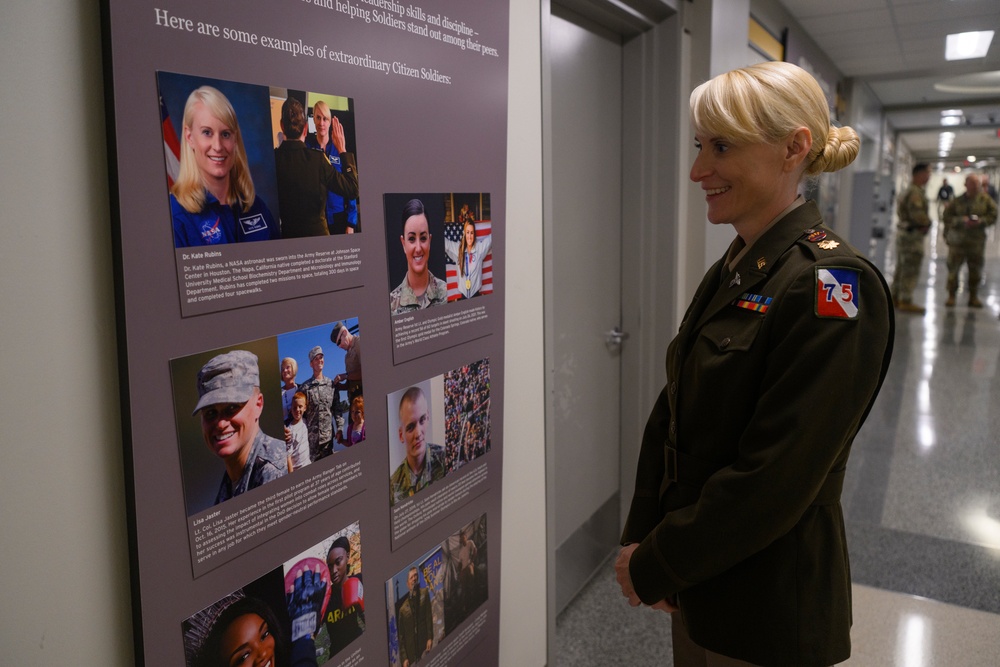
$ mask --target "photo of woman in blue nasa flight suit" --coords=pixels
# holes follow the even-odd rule
[[[280,228],[264,200],[257,192],[251,173],[243,135],[233,105],[225,94],[213,85],[201,85],[190,92],[185,102],[180,137],[178,174],[170,192],[170,202],[174,241],[177,248],[280,238]],[[180,76],[160,73],[161,96],[169,80]],[[241,86],[250,90],[258,87]]]

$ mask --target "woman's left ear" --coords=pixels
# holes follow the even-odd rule
[[[805,160],[808,155],[812,145],[812,140],[811,133],[808,128],[800,127],[791,134],[786,144],[787,149],[786,160],[786,165],[792,168],[797,167]]]

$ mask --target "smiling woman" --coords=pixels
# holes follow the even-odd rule
[[[390,310],[393,315],[447,303],[447,284],[442,280],[434,276],[428,265],[430,258],[431,236],[423,202],[419,199],[410,199],[403,208],[402,216],[402,232],[400,239],[407,262],[407,271],[402,283],[390,293]]]
[[[190,94],[184,108],[179,174],[170,194],[170,200],[175,247],[211,245],[241,241],[269,240],[280,236],[279,228],[264,201],[256,195],[236,114],[229,100],[218,90],[210,86],[201,86]]]
[[[622,592],[633,606],[645,604],[673,614],[674,664],[678,667],[710,664],[827,666],[850,656],[851,589],[840,497],[850,447],[881,386],[892,350],[893,322],[888,287],[876,268],[824,225],[816,206],[796,193],[803,179],[848,165],[858,153],[858,136],[849,128],[832,128],[825,96],[814,79],[802,69],[780,61],[727,72],[696,88],[690,101],[698,153],[689,175],[704,191],[711,224],[731,224],[737,234],[728,251],[706,274],[667,353],[667,382],[648,420],[641,447],[634,493],[615,569]]]
[[[245,597],[232,602],[220,610],[212,608],[203,613],[215,616],[195,656],[194,665],[198,667],[256,667],[260,666],[283,667],[289,664],[288,643],[275,614],[266,603],[256,598]]]

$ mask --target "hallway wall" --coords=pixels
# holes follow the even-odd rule
[[[0,589],[3,593],[1,641],[6,663],[23,667],[74,664],[132,665],[133,661],[113,294],[99,12],[97,0],[54,0],[42,9],[24,0],[0,4],[0,109],[7,121],[0,130],[0,199],[4,204],[4,242],[0,247],[1,370],[7,382],[0,399],[4,464],[0,470],[0,563]],[[534,343],[541,339],[541,188],[538,0],[511,0],[508,211],[509,237],[519,240],[507,262],[506,360],[510,391],[506,395],[501,643],[501,664],[544,665],[545,655],[544,555],[544,522],[522,522],[519,517],[543,515],[544,479],[541,349]]]

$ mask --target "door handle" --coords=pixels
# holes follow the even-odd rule
[[[629,333],[621,330],[617,324],[614,328],[604,333],[606,345],[609,351],[616,352],[620,349],[624,340],[628,339]]]

